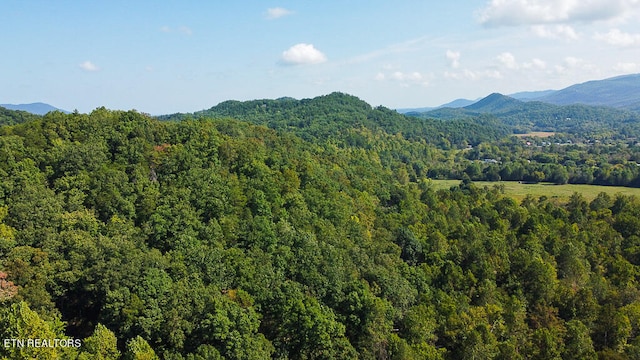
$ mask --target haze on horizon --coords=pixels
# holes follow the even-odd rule
[[[94,1],[7,1],[0,16],[4,55],[0,59],[0,103],[46,102],[60,108],[88,112],[101,105],[114,109],[135,109],[154,114],[198,111],[229,99],[245,100],[288,96],[298,98],[312,97],[337,91],[353,94],[373,105],[402,108],[440,105],[457,98],[475,99],[493,92],[509,93],[560,88],[585,81],[640,72],[640,2],[636,0],[596,0],[581,2],[565,0],[526,0],[456,1],[433,3],[405,0],[395,1],[306,2],[286,1],[269,3],[253,0],[240,3],[210,2]]]

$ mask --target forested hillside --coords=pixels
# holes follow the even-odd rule
[[[336,141],[346,141],[353,145],[355,131],[380,132],[391,135],[398,135],[402,138],[412,141],[425,141],[433,145],[447,148],[465,146],[470,143],[475,144],[485,141],[494,141],[504,137],[511,132],[508,127],[500,124],[494,119],[487,117],[448,122],[430,119],[418,121],[381,106],[375,108],[354,96],[341,93],[334,93],[310,99],[297,100],[290,98],[283,98],[275,100],[233,101],[225,101],[209,109],[191,114],[178,114],[158,117],[163,120],[177,120],[187,118],[233,118],[268,127],[277,130],[295,134],[304,139],[314,142],[323,142],[329,139]]]
[[[588,204],[577,194],[565,205],[547,198],[526,198],[521,204],[501,194],[500,188],[480,188],[467,179],[449,190],[434,191],[426,177],[437,162],[442,169],[460,159],[484,172],[477,159],[510,147],[528,152],[523,145],[506,139],[503,147],[474,142],[476,137],[500,138],[501,127],[480,133],[477,122],[418,122],[339,94],[301,103],[290,99],[222,104],[200,115],[174,115],[182,121],[159,121],[139,113],[97,109],[89,114],[51,113],[18,125],[0,127],[0,334],[3,339],[66,338],[83,339],[81,347],[0,347],[0,357],[11,359],[119,359],[357,359],[632,359],[640,357],[640,202],[637,198],[600,196]],[[561,168],[562,157],[542,152],[538,163]],[[245,107],[244,116],[237,116],[234,107]],[[604,165],[608,163],[607,152],[600,153]]]
[[[25,122],[29,120],[37,119],[39,116],[23,111],[18,111],[10,110],[0,106],[0,126],[5,125],[11,125]]]

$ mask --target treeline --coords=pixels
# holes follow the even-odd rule
[[[451,162],[464,151],[441,152],[425,143],[364,126],[349,127],[338,139],[307,141],[294,134],[229,119],[161,122],[135,112],[110,111],[102,108],[87,114],[51,113],[24,124],[0,127],[0,338],[83,338],[81,348],[30,348],[0,347],[0,356],[12,359],[57,358],[269,359],[553,359],[640,358],[640,200],[631,197],[601,195],[589,203],[576,194],[567,204],[529,197],[519,204],[494,189],[480,188],[467,181],[446,191],[434,191],[422,174],[429,169],[415,160]]]
[[[461,178],[466,175],[473,180],[499,181],[497,180],[536,182],[545,181],[560,184],[589,184],[640,187],[640,146],[634,141],[627,143],[622,142],[582,144],[577,145],[568,143],[561,137],[551,137],[537,142],[544,142],[546,146],[537,146],[515,138],[508,139],[492,144],[484,143],[465,152],[461,157],[472,162],[459,161],[462,166],[445,168],[441,166],[432,169],[430,176],[436,178]]]

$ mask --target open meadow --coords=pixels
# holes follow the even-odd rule
[[[514,136],[521,138],[532,137],[546,138],[549,137],[556,135],[556,133],[554,132],[548,132],[540,131],[538,132],[531,132],[523,134],[515,134]]]
[[[570,196],[576,193],[580,193],[587,201],[591,201],[601,192],[605,192],[613,197],[617,194],[640,196],[640,188],[578,184],[573,184],[557,185],[550,183],[540,183],[534,184],[511,181],[500,181],[494,182],[482,181],[474,182],[475,185],[482,187],[486,186],[490,188],[497,185],[503,185],[505,194],[519,201],[523,199],[528,195],[532,195],[536,198],[543,196],[550,198],[557,198],[560,200],[568,200]],[[460,180],[429,180],[435,189],[447,189],[453,186],[460,184]]]

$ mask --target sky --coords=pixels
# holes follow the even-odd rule
[[[0,103],[14,104],[44,102],[69,111],[89,112],[98,107],[123,110],[133,109],[155,115],[204,110],[226,100],[246,100],[283,97],[310,98],[338,91],[354,95],[374,106],[409,108],[436,106],[460,98],[477,99],[494,92],[509,93],[563,88],[576,83],[640,72],[640,0],[452,0],[435,2],[420,0],[277,1],[103,0],[84,1],[74,0],[3,0],[0,6]]]

